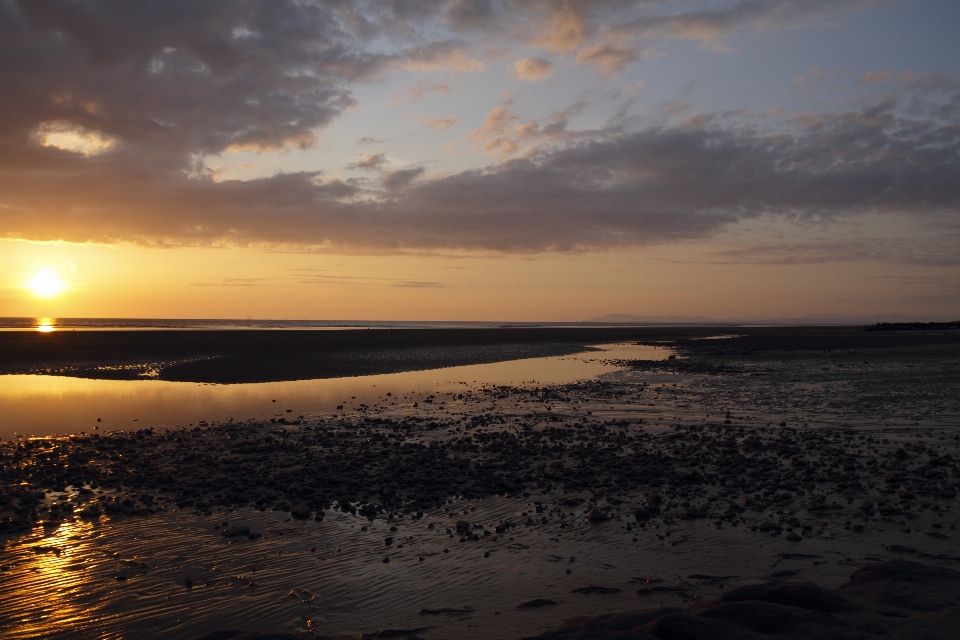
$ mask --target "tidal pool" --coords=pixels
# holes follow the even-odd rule
[[[201,422],[276,418],[337,411],[338,405],[346,412],[384,404],[398,406],[420,402],[431,393],[449,391],[473,384],[517,385],[525,384],[552,385],[592,378],[619,368],[609,361],[622,359],[665,360],[672,352],[669,348],[631,344],[607,344],[579,354],[369,376],[261,383],[221,385],[145,380],[104,380],[42,375],[0,375],[0,438],[7,440],[20,435],[43,436],[95,431],[128,430],[160,426],[187,426]]]

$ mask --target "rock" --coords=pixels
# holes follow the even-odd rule
[[[838,589],[842,593],[864,597],[882,604],[896,606],[917,611],[938,611],[950,606],[955,606],[960,595],[960,572],[943,567],[930,567],[917,562],[905,560],[892,560],[867,565],[859,569],[852,574],[849,581]]]
[[[689,507],[685,509],[681,515],[681,519],[700,519],[708,517],[708,513],[706,510],[705,505],[701,507]]]
[[[692,620],[683,619],[680,627],[706,628],[713,627],[713,631],[725,628],[729,629],[729,638],[744,637],[742,630],[765,635],[795,634],[800,629],[807,627],[815,628],[829,624],[831,617],[823,612],[762,601],[742,601],[715,606],[701,612],[696,616],[697,622],[691,625]],[[653,623],[643,630],[663,638],[667,625]],[[674,614],[679,619],[681,614]]]
[[[758,640],[775,637],[784,640],[820,639],[849,640],[871,637],[951,639],[956,638],[956,623],[953,611],[960,588],[960,572],[898,560],[861,567],[854,573],[842,592],[826,589],[808,582],[758,584],[733,589],[712,600],[698,602],[685,610],[670,608],[575,618],[537,637],[543,640],[726,640]],[[943,611],[932,616],[912,616],[890,609],[891,605],[925,611]]]
[[[587,513],[587,518],[590,523],[595,524],[607,521],[608,517],[601,510],[597,508],[593,508]]]
[[[771,574],[770,577],[775,578],[780,578],[789,577],[797,575],[800,572],[796,570],[781,570]]]
[[[292,508],[291,513],[292,517],[296,519],[307,519],[311,512],[310,506],[303,500],[296,505]]]
[[[885,546],[886,550],[893,553],[905,553],[913,554],[917,553],[917,550],[912,548],[895,544]]]
[[[471,522],[464,520],[458,520],[456,523],[456,530],[459,532],[464,532],[469,531],[471,527]]]
[[[584,587],[573,589],[570,593],[587,594],[612,594],[621,593],[623,589],[608,587],[591,585],[591,586]]]
[[[227,537],[233,537],[243,535],[250,535],[250,529],[248,526],[240,525],[229,526],[229,528],[222,531],[222,536]]]
[[[649,509],[644,507],[642,507],[635,510],[634,515],[635,518],[638,523],[642,523],[647,521],[651,518],[651,513]]]
[[[359,640],[367,640],[391,638],[403,638],[409,640],[413,640],[412,636],[430,629],[432,627],[422,627],[413,629],[385,629],[369,633],[362,634]]]
[[[313,633],[259,632],[232,630],[210,632],[196,640],[316,640],[318,636]],[[367,635],[367,637],[376,637]]]
[[[552,631],[549,631],[538,637],[561,640],[609,640],[651,640],[652,636],[639,632],[632,632],[633,629],[637,629],[665,615],[680,611],[676,608],[662,608],[651,611],[643,611],[607,614],[595,617],[581,617],[565,622]]]
[[[800,536],[795,532],[789,532],[785,537],[786,540],[793,542],[798,542],[802,540],[802,537]]]
[[[538,598],[536,599],[530,600],[517,605],[517,610],[527,610],[540,608],[557,604],[555,601],[543,598]]]
[[[434,609],[426,608],[421,609],[418,613],[420,615],[461,615],[473,613],[473,609],[466,607],[461,608],[438,608]]]
[[[726,592],[716,599],[706,601],[691,608],[694,613],[715,605],[752,600],[766,602],[827,613],[834,613],[853,610],[858,608],[841,594],[809,582],[791,582],[787,583],[770,582],[739,587]]]

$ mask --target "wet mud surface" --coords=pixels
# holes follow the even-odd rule
[[[600,379],[558,386],[464,385],[463,391],[426,395],[393,390],[372,405],[325,415],[287,415],[280,419],[0,442],[2,473],[0,599],[13,604],[0,614],[0,633],[7,637],[195,637],[229,629],[338,636],[495,638],[582,633],[578,626],[557,627],[572,617],[666,607],[687,625],[720,618],[703,604],[737,587],[768,581],[808,581],[835,590],[861,565],[906,559],[930,570],[959,568],[957,494],[960,489],[960,370],[952,334],[940,343],[823,343],[808,349],[749,345],[739,338],[674,342],[679,358],[665,362],[630,361]],[[857,603],[847,628],[823,626],[822,611],[792,612],[829,637],[871,637],[875,593],[838,591]],[[959,605],[954,594],[923,614],[892,608],[897,629],[936,629]],[[718,637],[726,627],[678,636],[652,618],[619,631],[664,637]],[[742,606],[723,609],[723,624],[741,625],[744,638],[774,634],[743,624],[764,612]]]

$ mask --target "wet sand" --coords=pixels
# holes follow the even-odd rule
[[[352,637],[385,629],[426,638],[535,637],[574,617],[670,606],[705,620],[697,606],[737,587],[767,581],[808,581],[835,590],[861,565],[907,558],[929,569],[958,567],[956,493],[960,485],[960,373],[953,334],[906,344],[898,335],[879,341],[828,342],[818,333],[800,345],[781,341],[766,347],[737,338],[674,343],[681,358],[665,362],[632,361],[596,380],[549,386],[464,385],[463,391],[402,397],[335,414],[290,414],[278,420],[205,424],[190,428],[2,442],[4,555],[0,599],[15,604],[0,615],[0,634],[11,637],[195,637],[229,628]],[[869,637],[877,614],[895,622],[885,630],[939,637],[937,624],[955,622],[956,597],[915,610],[901,602],[878,614],[875,592],[838,591],[857,601],[847,627],[826,629],[824,637]],[[671,633],[661,616],[623,629],[665,638]],[[742,626],[757,610],[730,613],[726,622]],[[574,625],[557,632],[590,637]]]

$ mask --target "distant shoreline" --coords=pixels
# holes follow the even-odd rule
[[[846,318],[825,318],[721,319],[674,317],[637,317],[615,314],[583,321],[531,322],[520,321],[378,320],[345,319],[329,320],[290,320],[239,318],[218,319],[214,318],[106,318],[0,317],[0,331],[34,331],[41,327],[50,327],[53,331],[156,330],[334,330],[357,329],[504,329],[643,328],[675,328],[793,327],[864,327],[868,330],[947,330],[960,329],[960,320],[945,322],[900,321],[892,322],[877,322],[873,320]]]

